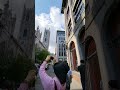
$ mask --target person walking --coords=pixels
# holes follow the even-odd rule
[[[66,90],[70,90],[70,85],[72,81],[72,71],[70,69],[67,74],[66,81]]]
[[[84,60],[79,61],[82,63],[80,64],[82,65],[78,66],[78,70],[80,73],[82,86],[83,88],[83,90],[85,90],[85,65]]]
[[[35,80],[36,74],[36,70],[30,70],[28,73],[28,74],[24,81],[22,82],[17,90],[30,90],[30,86],[33,81]]]

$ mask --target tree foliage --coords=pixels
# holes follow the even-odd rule
[[[22,56],[18,56],[17,58],[10,69],[9,68],[10,71],[9,72],[10,76],[9,74],[11,80],[14,80],[16,82],[20,82],[24,80],[27,75],[29,70],[36,69],[36,68],[33,62],[32,61],[32,60]]]
[[[36,54],[36,58],[39,63],[43,61],[44,59],[45,61],[45,57],[46,59],[47,55],[50,55],[50,51],[49,53],[48,51],[44,49],[40,51],[37,51]]]
[[[0,75],[1,81],[4,76],[6,80],[14,81],[15,83],[19,83],[23,81],[26,77],[28,73],[28,71],[33,69],[36,70],[36,68],[34,64],[33,60],[29,59],[29,58],[19,55],[15,58],[9,58],[12,60],[10,60],[6,58],[7,63],[3,63],[2,66],[1,68],[0,66],[0,72],[1,70]],[[12,62],[9,62],[10,61]]]

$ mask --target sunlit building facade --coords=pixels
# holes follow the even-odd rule
[[[65,31],[57,31],[56,36],[56,55],[57,61],[66,61],[67,60],[66,53],[65,39]]]
[[[80,64],[80,60],[83,59],[84,52],[82,56],[80,53],[81,50],[82,52],[82,49],[80,49],[80,34],[84,32],[85,28],[85,0],[63,0],[62,7],[62,8],[61,12],[64,13],[65,19],[65,28],[66,38],[67,54],[67,59],[70,66],[72,70],[77,70],[77,68]]]

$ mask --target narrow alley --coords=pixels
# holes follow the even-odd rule
[[[80,81],[79,76],[77,77],[76,78],[74,74],[71,85],[71,89],[69,90],[82,90],[82,87]],[[38,74],[36,79],[35,86],[35,90],[43,90],[42,84],[40,78]],[[49,65],[49,69],[47,70],[47,74],[52,77],[56,76],[55,75],[54,72],[52,65]],[[74,70],[73,73],[77,75],[77,74],[80,75],[78,73],[74,73]]]

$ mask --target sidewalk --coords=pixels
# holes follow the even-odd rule
[[[70,86],[71,89],[69,90],[82,90],[82,86],[79,84],[81,83],[79,83],[74,79],[72,79],[71,88]]]
[[[82,90],[82,84],[81,86],[80,76],[79,72],[73,71],[72,70],[73,77],[71,85],[71,90]]]
[[[37,75],[35,85],[35,90],[43,90],[43,88],[39,75]]]

